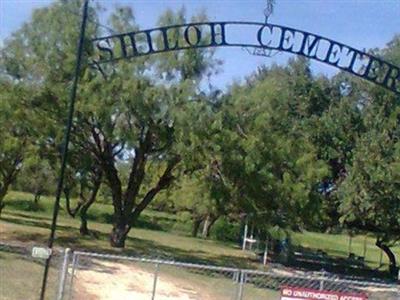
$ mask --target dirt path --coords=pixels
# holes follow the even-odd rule
[[[154,273],[149,270],[145,270],[137,266],[128,265],[121,263],[99,261],[95,261],[96,266],[85,269],[80,269],[76,274],[75,282],[80,284],[75,285],[74,299],[83,299],[82,297],[89,300],[119,300],[124,299],[147,300],[151,300],[152,291],[154,282]],[[176,279],[164,276],[160,276],[157,281],[156,300],[210,300],[214,299],[205,291],[200,290],[192,285],[188,282],[184,282],[180,279]]]

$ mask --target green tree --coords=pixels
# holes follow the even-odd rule
[[[390,262],[390,272],[395,278],[397,271],[396,258],[390,247],[395,245],[400,239],[400,149],[398,120],[400,114],[398,109],[391,117],[389,124],[379,124],[379,121],[375,121],[372,128],[358,140],[354,156],[354,160],[349,169],[349,174],[340,187],[339,192],[341,199],[340,209],[342,222],[348,227],[374,233],[376,237],[376,245],[385,252]]]
[[[305,130],[304,120],[308,113],[304,103],[309,95],[299,87],[294,90],[289,88],[292,84],[301,85],[303,79],[300,75],[297,82],[292,73],[293,65],[287,68],[275,67],[264,70],[244,86],[234,86],[221,109],[220,124],[221,133],[215,140],[220,152],[218,166],[221,171],[223,181],[230,191],[231,197],[244,212],[264,212],[263,217],[258,220],[260,225],[273,226],[277,225],[283,228],[299,228],[308,219],[313,219],[313,215],[317,210],[317,186],[324,176],[328,176],[328,170],[323,161],[318,160],[316,149],[313,145],[309,134]]]
[[[69,215],[74,218],[79,215],[80,221],[80,235],[90,235],[91,233],[88,227],[88,212],[91,206],[95,203],[103,181],[103,173],[101,169],[90,154],[85,152],[76,152],[72,149],[70,156],[64,188],[64,193],[66,200],[65,208]],[[72,196],[77,197],[78,201],[74,207],[72,207]]]
[[[11,81],[6,80],[2,80],[0,84],[0,124],[2,129],[0,132],[0,214],[5,205],[3,200],[10,187],[15,181],[22,167],[24,159],[32,152],[34,147],[31,146],[30,141],[31,132],[30,131],[28,117],[28,111],[24,105],[24,101],[28,96],[26,88],[21,84],[17,84]]]
[[[114,222],[110,240],[112,246],[123,247],[128,232],[134,225],[141,213],[151,202],[160,191],[168,187],[174,178],[172,174],[177,165],[182,159],[178,144],[187,137],[180,131],[183,126],[189,124],[184,117],[184,112],[190,108],[187,104],[195,94],[195,90],[204,71],[202,65],[198,63],[191,73],[184,69],[186,54],[173,58],[183,60],[174,70],[173,66],[167,79],[162,78],[158,81],[151,80],[146,74],[147,69],[142,67],[147,63],[149,69],[152,63],[156,69],[160,67],[157,60],[124,62],[116,66],[112,66],[114,73],[108,77],[106,83],[100,75],[92,79],[86,90],[82,91],[83,97],[87,99],[82,116],[81,129],[83,135],[90,133],[82,139],[86,141],[85,149],[94,155],[104,173],[106,181],[111,190],[114,209]],[[117,31],[125,31],[135,27],[133,16],[129,9],[123,9],[116,13],[124,16],[113,15],[111,24]],[[144,186],[147,164],[157,165],[162,171],[152,187]],[[123,181],[115,162],[122,159],[129,164],[129,174],[125,183]],[[165,80],[171,83],[165,86]],[[167,59],[160,56],[160,61]],[[99,101],[105,105],[99,106]]]
[[[326,162],[329,167],[329,173],[322,181],[323,204],[321,214],[322,219],[320,226],[327,231],[331,231],[340,225],[339,219],[340,215],[339,209],[340,202],[335,191],[346,177],[348,172],[347,168],[351,164],[353,157],[353,152],[356,143],[357,137],[365,131],[364,128],[362,113],[358,107],[354,97],[340,96],[332,96],[332,101],[326,110],[319,116],[315,116],[310,119],[307,130],[311,133],[312,141],[316,148],[318,158]]]
[[[59,173],[61,153],[61,145],[67,108],[67,103],[69,88],[69,83],[72,79],[76,56],[76,45],[80,20],[81,1],[74,0],[72,1],[58,1],[49,6],[42,9],[35,10],[31,20],[10,36],[5,42],[1,51],[2,75],[13,80],[24,84],[35,91],[25,103],[26,107],[32,114],[28,126],[34,131],[35,137],[34,145],[37,152],[26,160],[24,176],[21,180],[21,185],[29,185],[29,190],[35,193],[35,198],[43,192],[44,180],[48,180],[47,185],[53,179],[57,178]],[[72,159],[68,168],[69,177],[78,180],[77,172],[81,171],[76,164],[71,164]],[[87,30],[88,36],[93,36],[96,30],[95,26],[89,22]],[[89,14],[91,19],[96,18],[96,11],[91,8]],[[71,149],[72,157],[79,151],[76,146]],[[85,204],[80,208],[85,212]]]
[[[400,197],[399,192],[400,182],[399,177],[400,145],[399,141],[400,135],[399,123],[400,117],[400,97],[384,90],[355,80],[350,82],[351,93],[357,95],[359,109],[362,113],[362,125],[365,129],[361,135],[355,139],[355,146],[353,150],[353,160],[347,166],[348,172],[338,191],[340,202],[341,222],[348,227],[371,232],[376,236],[376,245],[386,253],[390,262],[389,270],[394,278],[397,274],[396,258],[390,247],[400,240]],[[386,48],[373,50],[375,54],[395,64],[400,64],[400,36],[395,36],[393,40],[389,42]]]
[[[35,206],[39,204],[40,197],[43,195],[53,195],[55,190],[56,184],[55,175],[54,170],[50,167],[49,162],[44,158],[39,158],[36,152],[35,155],[31,155],[26,158],[22,167],[19,178],[17,179],[16,188],[22,191],[32,193],[34,196],[34,200]]]
[[[138,58],[130,62],[122,62],[117,65],[111,64],[103,67],[102,72],[84,67],[80,84],[76,116],[74,125],[71,149],[91,156],[97,170],[101,170],[105,180],[111,191],[114,210],[114,223],[110,239],[112,246],[123,247],[127,234],[141,213],[161,190],[166,189],[173,179],[172,172],[181,159],[178,144],[187,137],[180,128],[189,124],[184,116],[187,106],[195,94],[202,78],[208,71],[212,63],[209,49],[184,52],[172,58],[164,56]],[[62,135],[61,131],[67,99],[66,83],[71,81],[75,57],[75,49],[78,32],[80,1],[61,1],[43,9],[35,11],[31,22],[25,25],[6,42],[2,53],[8,75],[40,85],[41,95],[34,100],[34,109],[44,118],[41,143],[44,148],[59,149]],[[138,29],[132,12],[129,8],[119,7],[111,14],[109,26],[113,27],[115,31],[122,32]],[[154,186],[150,187],[143,186],[147,163],[156,164],[163,170]],[[125,183],[116,165],[121,161],[125,161],[129,166],[129,174]],[[163,64],[167,61],[172,61],[168,76],[156,78],[152,75],[162,72]],[[87,32],[87,40],[99,34],[101,30],[90,22]],[[168,21],[174,22],[183,20],[182,15],[169,13]],[[97,12],[92,8],[89,15],[92,20],[97,18]],[[54,151],[52,155],[57,158],[60,151]],[[159,22],[168,22],[162,17]],[[87,52],[91,52],[88,42]]]
[[[209,188],[216,185],[211,178],[212,174],[209,167],[205,169],[184,175],[181,175],[170,190],[168,194],[168,198],[172,203],[175,212],[184,219],[186,218],[190,220],[192,224],[191,231],[191,235],[194,237],[198,236],[201,227],[202,225],[201,236],[207,239],[210,235],[211,228],[220,217],[229,213],[229,209],[230,207],[227,202],[221,201],[221,198],[217,197],[215,193],[215,188]]]

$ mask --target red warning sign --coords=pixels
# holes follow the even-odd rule
[[[301,288],[293,287],[281,287],[281,300],[367,300],[368,298],[366,294],[360,293],[347,293],[326,291]]]

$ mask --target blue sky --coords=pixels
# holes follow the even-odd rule
[[[395,34],[400,34],[400,0],[276,0],[275,14],[270,18],[270,22],[300,29],[331,38],[359,49],[366,49],[383,46],[392,39]],[[234,20],[247,21],[264,21],[263,11],[267,1],[263,0],[172,0],[168,1],[152,0],[110,0],[108,1],[98,1],[104,6],[109,8],[116,4],[133,6],[138,23],[143,28],[149,28],[155,25],[158,17],[165,8],[179,9],[183,4],[190,16],[205,7],[211,21],[230,21]],[[281,53],[271,58],[251,56],[242,49],[219,48],[216,55],[224,61],[221,72],[212,79],[213,84],[221,88],[233,80],[239,80],[254,71],[259,65],[274,63],[284,63],[290,55]],[[29,21],[32,11],[36,8],[45,6],[52,2],[51,0],[0,0],[0,40],[4,39],[20,27],[23,22]],[[317,62],[312,64],[314,73],[320,73],[331,75],[337,71],[333,68]]]

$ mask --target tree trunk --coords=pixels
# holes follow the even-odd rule
[[[378,239],[377,238],[376,245],[376,246],[380,248],[383,252],[384,251],[388,258],[390,263],[389,264],[389,271],[391,275],[395,278],[397,278],[397,274],[398,270],[396,262],[396,258],[395,256],[389,247],[383,243],[384,242]]]
[[[6,205],[4,202],[4,199],[7,194],[8,188],[10,186],[11,182],[11,180],[5,180],[5,181],[2,185],[0,182],[0,216],[3,209]]]
[[[86,215],[84,217],[83,214],[81,214],[81,216],[80,233],[81,236],[86,236],[90,234],[90,232],[87,226],[87,222]]]
[[[118,248],[124,248],[125,246],[125,241],[128,234],[130,227],[121,220],[118,220],[114,225],[110,235],[110,243],[111,247]]]
[[[40,203],[39,202],[41,195],[41,191],[37,191],[34,196],[34,203],[36,206]]]
[[[140,140],[139,145],[134,149],[135,155],[131,166],[126,188],[124,193],[122,183],[119,176],[119,171],[116,166],[116,158],[117,154],[116,147],[119,143],[113,144],[109,141],[100,135],[95,127],[92,128],[92,134],[95,145],[95,152],[112,194],[112,201],[114,209],[114,221],[113,228],[110,235],[110,244],[112,247],[123,248],[125,245],[125,240],[129,231],[133,226],[143,210],[149,205],[159,191],[168,187],[174,178],[171,173],[180,160],[180,156],[176,156],[169,160],[166,168],[155,187],[149,190],[142,200],[138,204],[136,201],[145,175],[147,159],[151,153],[158,152],[153,146],[153,140],[154,133],[151,127],[141,127]]]
[[[154,198],[161,190],[166,189],[170,185],[174,178],[172,175],[173,168],[180,162],[180,157],[178,156],[173,159],[169,161],[167,166],[155,187],[151,188],[146,194],[141,201],[133,210],[129,217],[130,222],[129,224],[131,228],[135,224],[143,210],[149,205]],[[127,192],[125,196],[126,197],[125,202],[129,202],[129,196],[132,193]],[[135,193],[134,192],[135,198],[138,193],[139,189],[137,189]],[[129,210],[132,207],[128,206]]]
[[[4,207],[5,207],[5,202],[4,204],[3,199],[0,199],[0,215],[1,217],[1,213]]]
[[[82,236],[89,235],[90,233],[90,232],[87,225],[87,213],[90,207],[94,201],[86,204],[81,208],[80,217],[81,222],[80,227],[80,233]]]
[[[82,236],[91,234],[90,233],[90,232],[87,225],[87,213],[92,204],[96,201],[97,195],[101,185],[102,173],[99,173],[94,181],[94,184],[89,200],[84,203],[81,208],[80,213],[81,224],[80,227],[80,233]],[[80,196],[83,197],[83,194]]]
[[[203,225],[202,236],[204,238],[208,238],[210,236],[210,232],[211,228],[215,223],[218,218],[218,216],[213,216],[207,215],[207,216]]]
[[[18,156],[14,161],[11,169],[4,172],[2,178],[2,182],[0,182],[0,216],[2,211],[5,206],[4,199],[7,193],[10,186],[15,180],[20,169],[19,166],[22,163],[23,159]]]
[[[202,220],[201,218],[196,218],[193,220],[192,229],[192,237],[197,237],[198,233]]]
[[[0,187],[0,217],[2,211],[5,206],[4,200],[5,196],[7,193],[9,184],[6,184],[6,183],[2,186],[4,187]]]
[[[207,233],[210,221],[210,215],[207,215],[204,221],[203,226],[202,233],[202,237],[205,238],[207,237]]]

